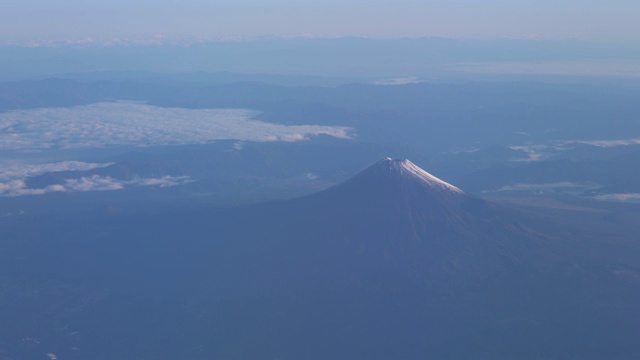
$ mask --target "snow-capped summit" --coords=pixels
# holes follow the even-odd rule
[[[484,201],[466,193],[460,189],[430,174],[407,159],[396,159],[386,158],[373,164],[345,182],[309,197],[319,200],[325,206],[332,203],[334,208],[352,209],[352,213],[361,213],[376,211],[390,217],[404,218],[406,214],[411,213],[420,218],[426,217],[432,219],[439,224],[449,223],[454,227],[458,226],[462,215],[472,208],[484,206],[467,206],[471,203],[481,205]]]
[[[359,193],[365,196],[378,196],[384,194],[391,196],[398,191],[406,195],[396,198],[412,199],[412,201],[423,201],[427,197],[440,202],[458,201],[469,196],[464,191],[430,174],[407,159],[397,159],[385,158],[374,164],[339,186],[346,192],[353,194]]]
[[[370,168],[371,169],[377,171],[385,172],[392,176],[394,176],[407,181],[415,181],[432,189],[442,191],[454,193],[463,194],[464,192],[458,188],[434,176],[413,163],[407,159],[394,159],[387,157]]]

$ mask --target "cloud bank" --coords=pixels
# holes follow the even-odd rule
[[[301,141],[315,135],[326,135],[346,139],[351,138],[354,129],[346,127],[306,125],[298,126],[288,126],[263,122],[252,119],[256,112],[240,109],[200,109],[166,108],[130,102],[105,102],[88,105],[65,108],[49,108],[22,110],[0,113],[0,150],[39,150],[50,149],[99,148],[111,146],[146,146],[200,144],[226,139],[253,141]]]
[[[28,195],[41,195],[58,192],[76,192],[99,191],[107,191],[122,190],[129,187],[156,187],[163,188],[185,184],[193,181],[191,177],[187,176],[165,176],[157,178],[141,178],[130,180],[123,180],[96,175],[74,179],[66,179],[63,184],[58,184],[52,185],[42,188],[28,188],[24,179],[11,180],[0,184],[0,196],[8,197],[12,197]]]
[[[412,84],[417,84],[421,82],[419,78],[411,76],[412,77],[401,77],[384,79],[376,80],[372,82],[373,85],[392,86],[398,86]]]
[[[18,162],[0,163],[0,180],[5,182],[11,180],[23,179],[29,177],[40,175],[50,172],[73,171],[86,171],[98,168],[106,167],[111,165],[114,163],[89,163],[77,161],[65,161],[61,162],[40,164],[26,164]]]
[[[640,145],[640,138],[636,138],[632,139],[607,140],[574,140],[566,142],[565,144],[581,144],[594,146],[599,147],[616,147],[623,146]]]
[[[640,193],[615,193],[613,194],[607,194],[599,195],[594,198],[601,201],[616,202],[640,202]]]
[[[594,189],[599,187],[593,184],[582,184],[570,182],[559,182],[555,183],[539,183],[541,184],[523,183],[504,186],[490,192],[515,191],[543,191],[561,189]]]

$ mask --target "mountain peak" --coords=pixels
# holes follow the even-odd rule
[[[460,189],[434,176],[407,159],[394,159],[387,157],[374,165],[368,169],[372,173],[378,173],[388,177],[394,178],[403,181],[408,181],[418,185],[425,186],[432,190],[443,191],[448,193],[463,194],[464,192]]]

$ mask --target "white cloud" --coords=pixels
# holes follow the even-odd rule
[[[57,192],[76,192],[99,191],[107,191],[122,190],[129,187],[158,187],[163,188],[185,184],[193,181],[191,177],[187,176],[165,176],[157,178],[139,178],[131,180],[122,180],[109,177],[105,177],[97,175],[87,177],[83,177],[76,179],[66,179],[63,184],[57,184],[48,186],[44,188],[28,188],[24,179],[12,180],[4,183],[0,183],[0,196],[13,197],[27,195],[40,195]]]
[[[20,179],[21,180],[14,180],[4,183],[0,183],[0,196],[8,196],[37,195],[41,195],[47,193],[64,191],[66,190],[58,185],[52,185],[45,188],[34,189],[32,188],[28,188],[24,180]]]
[[[387,79],[376,80],[372,82],[373,85],[392,86],[397,86],[420,83],[420,82],[419,78],[415,77],[399,77],[395,78],[391,78]]]
[[[564,188],[567,189],[573,188],[584,189],[594,189],[598,187],[598,186],[591,184],[582,184],[570,182],[558,182],[556,183],[543,183],[537,184],[523,183],[504,186],[496,190],[491,191],[493,192],[510,191],[540,191],[558,189]]]
[[[302,141],[307,139],[308,138],[304,135],[306,134],[302,134],[298,133],[300,134],[287,134],[280,137],[279,140],[292,142],[295,141]]]
[[[63,162],[36,164],[27,164],[19,162],[9,162],[0,164],[0,181],[5,181],[19,179],[23,179],[27,177],[36,176],[49,172],[72,171],[85,171],[112,165],[114,163],[88,163],[76,161],[63,161]]]
[[[633,139],[629,139],[607,140],[576,140],[568,141],[564,144],[581,144],[590,145],[598,147],[614,147],[636,145],[640,145],[640,138],[635,138]]]
[[[9,150],[39,150],[55,148],[98,148],[112,146],[142,146],[198,144],[225,139],[256,141],[302,141],[310,136],[322,134],[345,139],[351,138],[354,129],[345,127],[308,125],[288,126],[263,122],[251,118],[257,113],[249,110],[237,109],[200,109],[166,108],[130,102],[107,102],[66,108],[50,108],[23,110],[0,113],[0,149]]]
[[[617,202],[640,202],[640,193],[617,193],[613,194],[606,194],[595,196],[595,199],[602,201]]]
[[[514,161],[535,161],[544,160],[554,153],[568,150],[574,148],[572,145],[587,145],[604,148],[625,146],[640,145],[640,138],[635,138],[631,139],[603,140],[571,140],[555,142],[549,145],[536,144],[532,145],[524,145],[510,146],[511,150],[524,151],[528,157],[511,160]],[[515,132],[516,134],[520,134],[520,132]]]
[[[134,180],[127,183],[137,186],[154,186],[164,188],[188,183],[194,181],[188,176],[166,176],[159,178],[143,178]]]
[[[244,147],[244,143],[241,141],[237,141],[239,142],[235,142],[233,146],[235,150],[242,150]]]
[[[64,185],[59,185],[64,188],[64,191],[74,191],[78,192],[95,191],[123,190],[125,186],[125,182],[111,177],[103,177],[96,175],[88,177],[84,177],[76,179],[66,179]]]
[[[528,156],[525,158],[519,158],[511,161],[518,162],[530,162],[539,161],[545,159],[547,155],[541,151],[547,150],[549,146],[543,145],[528,145],[524,146],[510,146],[510,149],[517,151],[522,151]]]

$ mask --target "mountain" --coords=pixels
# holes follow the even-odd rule
[[[366,262],[373,270],[379,270],[388,265],[399,271],[413,269],[416,274],[424,275],[436,266],[454,266],[458,268],[480,266],[480,262],[492,268],[507,261],[515,262],[510,266],[543,252],[558,252],[563,245],[555,240],[558,225],[536,217],[524,211],[493,203],[469,194],[423,170],[408,160],[394,160],[387,158],[366,169],[348,181],[322,192],[284,204],[278,211],[265,211],[285,218],[302,233],[310,233],[305,248],[315,238],[316,253],[326,252],[328,257],[339,249],[341,256],[351,256],[347,262]],[[541,225],[547,229],[540,230]]]
[[[53,221],[35,228],[25,218],[21,224],[4,224],[2,231],[7,239],[0,254],[0,282],[3,286],[0,311],[0,359],[38,359],[50,351],[65,359],[279,358],[284,359],[542,359],[634,359],[640,354],[636,336],[640,333],[640,270],[637,266],[640,256],[637,240],[585,232],[550,218],[475,197],[419,168],[409,161],[383,159],[346,182],[313,195],[291,200],[253,205],[141,216],[116,216],[63,223]]]

